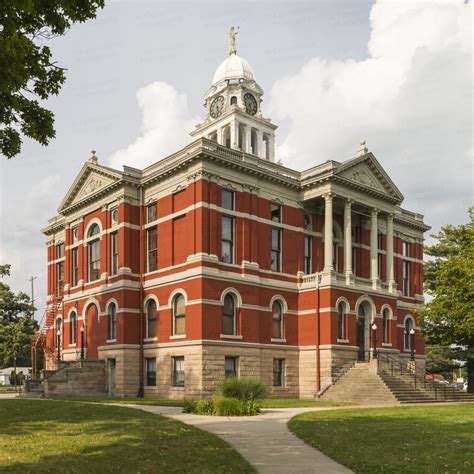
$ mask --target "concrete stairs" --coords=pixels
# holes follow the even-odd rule
[[[358,362],[351,368],[338,380],[323,393],[320,398],[322,400],[340,402],[352,402],[367,405],[379,405],[396,404],[400,403],[377,373],[377,367],[376,363]]]
[[[42,379],[38,381],[30,381],[26,384],[24,398],[55,397],[82,396],[107,396],[106,374],[105,361],[101,360],[83,360],[81,361],[60,362],[59,366],[57,370],[46,370],[42,371]]]

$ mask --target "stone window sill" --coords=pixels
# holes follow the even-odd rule
[[[278,390],[276,391],[285,390],[288,388],[285,386],[273,386],[273,388],[272,386],[273,390]]]
[[[239,340],[243,339],[243,336],[241,335],[236,335],[224,334],[220,334],[220,338],[234,339]]]
[[[157,388],[157,386],[144,386],[144,389],[147,390],[156,390]]]
[[[77,343],[72,343],[74,344],[68,344],[68,347],[76,347]]]
[[[285,342],[287,342],[286,338],[271,338],[271,342],[287,343]]]
[[[151,337],[147,338],[144,338],[144,342],[152,342],[157,341],[157,337]]]
[[[170,389],[172,391],[184,391],[185,387],[184,386],[182,387],[171,386]]]
[[[182,334],[178,335],[174,335],[170,336],[171,341],[172,340],[177,339],[185,339],[186,337],[186,335],[185,334]]]
[[[340,343],[349,343],[349,340],[347,339],[337,339],[337,342]]]
[[[382,343],[382,347],[392,347],[392,344],[390,343]]]
[[[108,339],[107,338],[106,343],[113,343],[117,342],[117,339]]]

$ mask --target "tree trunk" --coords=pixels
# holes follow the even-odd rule
[[[474,354],[472,354],[469,350],[467,361],[467,376],[468,386],[467,391],[470,393],[474,393]]]

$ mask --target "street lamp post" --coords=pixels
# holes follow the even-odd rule
[[[373,358],[376,359],[378,354],[376,345],[377,343],[377,326],[375,322],[374,322],[372,326],[373,336]]]
[[[81,326],[80,330],[81,336],[81,346],[80,359],[83,360],[84,358],[84,326]]]
[[[61,357],[61,332],[59,327],[57,330],[57,360],[60,361]]]
[[[415,359],[415,332],[414,328],[411,328],[409,334],[410,334],[411,342],[410,347],[411,345],[411,360],[414,361]]]

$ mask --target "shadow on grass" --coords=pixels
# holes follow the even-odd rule
[[[0,416],[3,423],[0,427],[2,446],[0,457],[0,471],[11,472],[220,472],[254,472],[250,465],[233,449],[222,440],[206,432],[170,419],[126,408],[69,402],[12,400],[0,401]]]
[[[442,407],[412,407],[381,409],[346,410],[327,412],[312,412],[299,415],[290,420],[289,429],[310,445],[320,450],[335,460],[358,472],[415,472],[419,473],[444,472],[474,473],[474,452],[472,448],[474,444],[474,406],[444,406]]]

